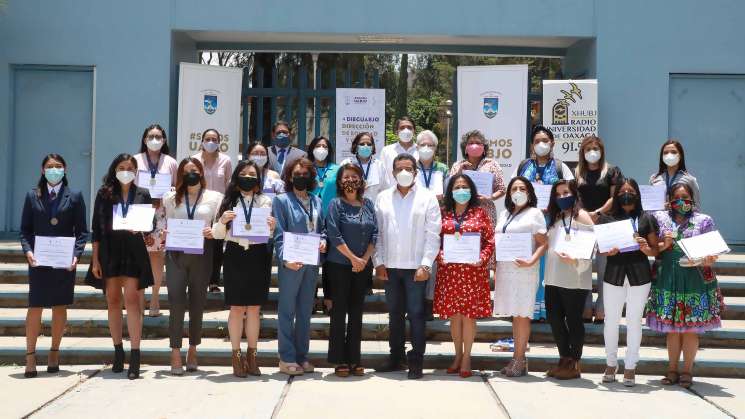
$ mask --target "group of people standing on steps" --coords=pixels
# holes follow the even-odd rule
[[[145,288],[153,287],[148,314],[159,316],[159,289],[166,266],[172,375],[198,370],[197,354],[208,290],[217,286],[222,271],[234,375],[261,375],[257,360],[261,308],[268,300],[273,259],[277,259],[279,291],[278,312],[279,370],[294,376],[315,371],[309,359],[310,322],[320,281],[330,318],[328,358],[338,376],[365,375],[361,354],[363,308],[374,276],[384,281],[389,320],[389,357],[377,371],[407,370],[412,380],[423,376],[428,306],[439,318],[448,320],[456,355],[447,373],[472,376],[471,351],[477,332],[477,318],[512,317],[514,356],[500,372],[509,377],[528,373],[526,352],[533,318],[549,322],[561,359],[546,375],[560,379],[579,378],[586,321],[603,322],[607,365],[602,381],[616,381],[618,330],[624,304],[627,323],[627,347],[623,383],[633,386],[644,317],[649,328],[666,334],[670,369],[662,382],[690,387],[699,334],[720,326],[723,300],[711,267],[717,258],[709,256],[697,266],[680,266],[683,253],[676,241],[715,230],[712,218],[700,212],[700,194],[695,177],[687,170],[682,144],[671,139],[660,147],[659,167],[648,183],[666,185],[666,211],[643,212],[639,184],[607,161],[603,140],[596,136],[584,137],[575,170],[553,157],[554,137],[549,129],[537,125],[531,135],[530,157],[520,163],[507,183],[499,163],[488,156],[488,141],[478,129],[467,132],[460,140],[461,159],[449,167],[435,158],[439,138],[430,130],[418,132],[413,120],[403,116],[393,124],[398,141],[377,151],[372,133],[360,133],[353,139],[350,158],[334,164],[333,143],[326,137],[314,138],[305,152],[291,145],[291,125],[280,120],[271,127],[271,144],[251,143],[234,169],[228,156],[219,152],[220,134],[214,129],[204,130],[200,152],[179,162],[170,156],[164,129],[155,124],[144,129],[138,155],[120,154],[112,161],[95,198],[89,235],[84,197],[69,186],[64,157],[51,153],[42,160],[40,181],[25,197],[20,239],[29,264],[26,377],[36,376],[36,344],[43,307],[52,307],[52,339],[47,372],[59,371],[59,348],[66,321],[66,307],[73,303],[76,267],[90,234],[94,249],[85,283],[103,290],[108,306],[109,326],[114,346],[113,371],[122,373],[126,357],[122,344],[123,301],[131,347],[128,378],[138,378]],[[593,225],[631,219],[640,249],[628,252],[613,249],[590,259],[576,259],[555,250],[556,240],[568,239]],[[34,257],[35,236],[75,236],[74,258],[68,270],[38,266]],[[204,249],[200,255],[165,249],[169,219],[204,220]],[[288,260],[283,257],[284,233],[320,235],[318,266]],[[528,258],[505,262],[495,260],[495,240],[504,233],[530,233],[534,251]],[[156,208],[151,232],[136,232],[113,228],[114,213],[126,214],[133,204]],[[447,261],[443,241],[478,234],[479,248],[472,264]],[[269,237],[239,235],[236,216],[250,219],[253,208],[268,208]],[[147,180],[168,175],[172,187],[159,198],[153,198]],[[484,195],[465,170],[491,174],[491,193]],[[552,185],[547,209],[539,210],[535,185]],[[189,310],[188,343],[185,366],[181,354],[185,311]],[[598,274],[598,299],[593,302],[592,285],[593,264]],[[405,352],[407,318],[412,349]],[[503,197],[505,209],[498,213],[495,201]],[[245,353],[240,346],[244,333],[248,342]],[[685,365],[677,369],[682,351]]]

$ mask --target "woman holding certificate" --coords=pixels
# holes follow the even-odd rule
[[[108,308],[108,323],[115,349],[112,372],[123,372],[124,352],[122,342],[122,288],[124,292],[124,305],[127,311],[127,325],[131,348],[128,378],[135,379],[139,377],[140,357],[139,349],[143,322],[141,300],[143,294],[142,290],[153,284],[153,275],[145,243],[146,237],[153,228],[154,214],[151,206],[152,202],[148,189],[137,187],[134,183],[138,167],[137,162],[133,156],[125,153],[117,156],[112,162],[97,194],[93,210],[92,231],[93,253],[91,263],[85,283],[104,290]],[[145,224],[149,224],[149,228],[141,227]]]
[[[657,237],[658,233],[657,222],[651,213],[642,211],[641,196],[637,182],[632,179],[625,179],[617,188],[609,215],[600,215],[599,224],[618,222],[631,222],[640,249],[622,252],[616,247],[606,254],[607,262],[603,280],[604,291],[603,296],[606,315],[604,326],[604,338],[607,361],[607,365],[602,381],[607,383],[616,381],[618,340],[618,330],[624,306],[625,310],[627,338],[627,347],[624,368],[623,385],[630,387],[635,385],[635,368],[639,358],[639,349],[642,337],[642,327],[641,323],[652,280],[648,257],[658,255]]]
[[[214,253],[212,235],[212,224],[223,196],[220,192],[208,190],[201,161],[194,157],[187,157],[179,164],[175,191],[166,193],[163,197],[163,205],[167,219],[167,230],[170,234],[166,241],[166,263],[168,274],[168,297],[170,309],[169,320],[169,330],[171,354],[171,374],[180,376],[184,373],[180,352],[182,345],[184,316],[187,306],[189,311],[189,347],[186,359],[186,371],[193,372],[197,370],[197,347],[201,342],[203,313],[207,295],[207,289],[212,273]],[[192,247],[195,229],[202,248]],[[176,237],[176,224],[190,227],[188,232],[180,231]],[[177,241],[182,237],[189,241]]]
[[[586,259],[574,257],[562,249],[564,241],[568,245],[573,241],[579,240],[578,235],[592,231],[593,222],[590,216],[577,202],[578,191],[575,181],[560,180],[553,185],[548,208],[549,219],[548,230],[549,248],[546,258],[546,268],[545,287],[547,315],[560,356],[558,365],[548,370],[547,375],[559,379],[571,379],[581,377],[580,364],[584,343],[585,332],[582,314],[586,297],[592,286],[592,265],[590,257]]]
[[[533,243],[530,258],[517,258],[512,261],[497,261],[497,272],[495,277],[494,312],[495,316],[511,316],[514,341],[514,353],[513,358],[508,365],[499,372],[510,377],[527,375],[528,367],[525,354],[531,329],[530,322],[533,316],[536,296],[539,280],[539,262],[548,247],[546,235],[546,222],[542,211],[536,208],[537,198],[532,184],[525,177],[515,177],[508,184],[504,210],[500,215],[496,230],[497,235],[518,233],[525,235]]]
[[[328,361],[336,365],[335,372],[337,376],[347,377],[350,373],[358,377],[365,374],[360,362],[362,318],[364,300],[372,274],[371,258],[374,252],[378,233],[377,220],[373,202],[363,196],[365,189],[362,168],[350,162],[341,166],[336,177],[337,197],[331,201],[325,220],[330,247],[325,267],[328,272],[328,279],[324,284],[324,296],[332,300],[328,355]]]
[[[299,158],[286,165],[283,174],[286,193],[275,197],[272,204],[272,214],[276,219],[276,227],[273,234],[276,256],[278,260],[279,298],[278,312],[279,322],[279,367],[281,372],[290,375],[300,375],[313,372],[315,367],[307,360],[310,337],[310,322],[316,285],[320,255],[326,251],[326,241],[318,237],[323,230],[321,212],[321,200],[315,195],[309,192],[317,188],[315,165],[308,158]],[[293,240],[286,250],[285,233]],[[308,247],[308,243],[317,245],[318,250]],[[304,258],[305,262],[293,258]]]
[[[35,351],[37,339],[40,333],[42,312],[44,308],[52,308],[52,341],[48,356],[47,372],[53,374],[59,372],[59,347],[66,324],[67,306],[73,303],[76,269],[77,264],[83,252],[88,236],[85,202],[81,193],[68,187],[67,168],[65,160],[59,154],[49,154],[41,162],[41,176],[36,187],[26,195],[21,221],[20,237],[21,245],[29,266],[29,306],[26,318],[26,365],[24,377],[32,378],[37,376]],[[58,244],[54,243],[58,239],[64,239],[65,245],[64,254],[50,254],[49,250],[60,250]],[[40,243],[42,239],[53,242],[45,246]]]
[[[650,185],[666,185],[666,193],[669,193],[671,186],[677,183],[684,183],[689,185],[693,193],[692,197],[694,201],[700,208],[701,202],[699,186],[695,177],[687,171],[684,150],[682,144],[676,140],[670,139],[663,144],[660,150],[658,172],[652,175],[649,180]]]
[[[165,239],[162,232],[165,228],[165,213],[161,205],[160,197],[175,185],[178,163],[174,158],[169,155],[169,149],[165,130],[158,124],[147,126],[142,135],[139,153],[134,156],[138,166],[136,181],[138,187],[148,189],[153,200],[153,204],[156,209],[156,229],[145,239],[153,272],[154,281],[149,309],[149,316],[156,317],[160,315],[159,292],[162,283],[165,260],[164,245]]]
[[[252,160],[241,160],[233,173],[217,215],[218,219],[213,225],[212,233],[215,238],[226,240],[223,268],[225,288],[225,302],[230,308],[228,328],[232,349],[232,363],[234,376],[245,377],[249,374],[257,376],[261,374],[256,361],[256,355],[260,326],[260,307],[267,301],[271,277],[271,251],[268,243],[275,225],[275,220],[270,214],[272,200],[262,192],[262,167]],[[247,357],[242,354],[240,344],[244,329],[248,343]]]
[[[661,262],[658,268],[657,276],[652,286],[646,309],[647,326],[654,331],[666,333],[669,362],[668,372],[661,382],[666,385],[678,384],[686,389],[692,385],[692,370],[699,345],[699,334],[721,327],[721,313],[724,308],[723,298],[715,275],[711,267],[716,260],[716,256],[708,256],[700,260],[690,261],[680,247],[677,241],[717,230],[712,218],[697,211],[693,188],[687,183],[678,183],[671,186],[668,196],[670,211],[659,211],[654,214],[659,224]],[[681,350],[684,359],[683,371],[679,373],[678,367]]]
[[[488,263],[493,256],[494,248],[494,232],[491,221],[486,211],[480,204],[475,183],[465,174],[456,174],[450,178],[444,196],[444,203],[442,208],[441,235],[444,244],[437,257],[437,276],[433,311],[442,318],[450,320],[450,329],[455,349],[455,358],[447,371],[450,375],[458,373],[463,379],[472,376],[471,363],[471,350],[476,334],[476,319],[491,316],[492,310],[490,294]],[[467,241],[476,245],[469,251],[468,263],[450,254],[454,247]]]
[[[575,170],[575,174],[579,194],[578,198],[581,203],[583,209],[589,213],[594,223],[598,221],[600,214],[609,212],[613,201],[612,197],[623,178],[620,169],[607,163],[603,140],[593,134],[584,138],[581,144],[577,166]],[[606,257],[602,255],[597,255],[595,261],[596,269],[598,273],[598,299],[593,308],[592,293],[587,294],[583,318],[588,321],[592,321],[594,316],[595,323],[600,324],[604,321],[603,297],[603,280],[602,276],[605,271]]]

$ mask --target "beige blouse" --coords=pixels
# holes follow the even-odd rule
[[[215,219],[216,214],[222,201],[223,197],[221,193],[205,189],[197,204],[194,217],[196,219],[205,220],[205,227],[211,226]],[[165,210],[166,218],[188,219],[185,199],[182,198],[180,205],[176,206],[176,191],[170,191],[163,195],[163,205]],[[189,204],[194,205],[194,203]]]
[[[247,250],[251,244],[259,244],[244,237],[234,237],[232,234],[232,228],[228,230],[226,225],[220,222],[219,215],[212,227],[212,234],[215,239],[222,239],[234,242],[238,244]],[[254,203],[254,207],[261,208],[272,208],[272,199],[264,194],[257,194]]]
[[[557,220],[548,232],[549,248],[546,255],[546,265],[544,281],[545,285],[549,285],[569,289],[583,289],[590,290],[592,287],[592,261],[588,259],[581,259],[576,261],[577,265],[571,265],[563,262],[556,252],[555,247],[556,240],[563,240],[565,233],[563,225],[561,220]],[[579,223],[576,220],[572,220],[572,230],[578,230],[593,231],[593,226]],[[569,224],[569,217],[565,217],[565,223]]]

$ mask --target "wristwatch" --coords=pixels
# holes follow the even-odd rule
[[[429,273],[431,273],[431,267],[429,266],[424,265],[419,265],[421,266],[419,267],[423,269]]]

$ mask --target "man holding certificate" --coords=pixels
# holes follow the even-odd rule
[[[417,173],[415,157],[404,153],[394,158],[392,176],[396,179],[397,185],[381,192],[378,196],[375,207],[378,226],[378,237],[375,256],[376,276],[386,281],[385,287],[389,316],[389,336],[390,356],[388,362],[377,370],[383,372],[405,369],[406,357],[405,353],[405,316],[408,315],[413,349],[408,354],[408,379],[417,379],[422,377],[423,358],[426,344],[424,310],[424,302],[426,283],[430,276],[431,267],[437,255],[440,244],[441,214],[436,197],[431,192],[414,184]]]
[[[28,192],[25,199],[21,220],[20,239],[22,248],[28,262],[29,289],[26,322],[26,368],[23,377],[32,378],[37,376],[35,355],[37,339],[41,330],[41,317],[44,308],[52,308],[51,346],[48,357],[47,373],[59,373],[59,348],[66,323],[67,306],[73,303],[77,263],[83,252],[88,236],[85,203],[81,193],[68,187],[67,169],[65,160],[59,154],[49,154],[42,160],[40,177],[35,188]]]
[[[232,174],[212,230],[213,238],[226,240],[223,268],[225,291],[225,304],[230,307],[228,322],[228,330],[231,343],[233,372],[235,376],[261,375],[256,360],[256,354],[260,328],[260,308],[268,299],[271,276],[271,252],[269,240],[275,229],[275,220],[270,214],[272,202],[268,195],[263,192],[263,167],[252,160],[240,160]],[[241,341],[244,330],[248,341],[247,356],[243,355],[241,348]]]
[[[488,262],[493,257],[494,247],[494,232],[486,210],[480,205],[476,187],[473,181],[465,174],[459,174],[450,178],[444,196],[441,232],[443,247],[438,256],[437,277],[435,289],[434,310],[441,318],[450,320],[450,328],[455,348],[455,359],[446,372],[466,378],[472,376],[471,363],[471,350],[476,333],[476,319],[490,317],[491,309]]]
[[[279,303],[278,307],[279,327],[279,367],[281,372],[290,375],[300,375],[314,372],[314,367],[308,360],[310,333],[310,323],[320,262],[320,253],[326,253],[326,239],[318,237],[323,230],[321,212],[321,199],[309,192],[317,188],[316,171],[313,162],[303,157],[288,163],[283,172],[286,193],[275,197],[272,204],[272,212],[277,221],[274,236],[275,253],[279,263]]]
[[[207,293],[207,285],[211,276],[214,253],[212,236],[212,224],[223,195],[218,192],[206,189],[203,164],[195,157],[186,157],[178,166],[175,191],[166,193],[163,197],[163,205],[167,219],[166,238],[166,267],[168,274],[168,298],[170,307],[169,328],[171,355],[171,374],[176,375],[184,375],[180,352],[182,345],[184,316],[187,306],[189,311],[189,348],[186,359],[187,371],[192,372],[197,371],[197,345],[201,344],[202,320]]]

